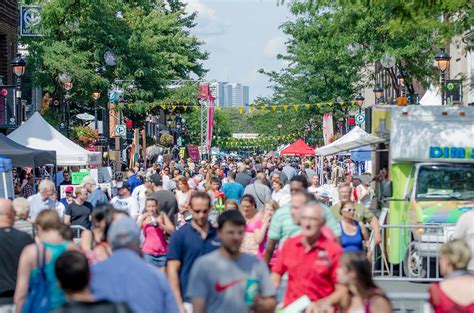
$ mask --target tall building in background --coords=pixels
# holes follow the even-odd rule
[[[210,90],[211,94],[215,99],[215,104],[222,106],[236,106],[249,105],[249,86],[245,86],[239,83],[220,82],[215,81],[210,84]]]

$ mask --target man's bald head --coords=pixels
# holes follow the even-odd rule
[[[14,224],[15,216],[11,200],[3,198],[0,198],[0,227],[9,227],[13,225]]]

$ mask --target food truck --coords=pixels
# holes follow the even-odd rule
[[[389,203],[388,227],[386,234],[386,247],[389,262],[393,264],[402,264],[406,276],[418,278],[427,277],[430,258],[436,256],[442,243],[451,238],[455,224],[461,215],[474,208],[474,107],[436,106],[407,106],[403,107],[391,107],[390,112],[390,127],[389,168],[391,184],[391,197]],[[419,227],[396,227],[396,225],[419,225]]]

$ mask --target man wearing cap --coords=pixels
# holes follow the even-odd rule
[[[89,195],[87,201],[95,208],[101,205],[106,204],[109,202],[109,201],[106,195],[97,184],[95,180],[92,176],[86,176],[85,178],[84,176],[82,183],[89,193]]]
[[[60,199],[60,202],[64,205],[65,209],[72,203],[74,202],[74,187],[72,186],[67,186],[65,189],[65,197]]]
[[[129,216],[136,220],[140,214],[138,201],[133,197],[131,196],[129,183],[126,181],[122,181],[117,183],[117,187],[118,195],[111,199],[111,203],[115,209],[122,211],[128,212]]]
[[[136,313],[163,312],[179,313],[178,307],[174,296],[164,274],[158,268],[150,266],[139,256],[140,246],[140,232],[134,220],[129,217],[123,217],[113,222],[108,232],[107,239],[113,251],[112,256],[106,260],[97,264],[92,267],[91,291],[97,300],[106,300],[114,302],[125,302]]]

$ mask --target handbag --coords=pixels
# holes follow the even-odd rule
[[[46,262],[46,248],[41,245],[44,249],[40,249],[38,244],[36,245],[37,253],[37,257],[38,273],[30,281],[28,294],[24,305],[22,309],[22,313],[46,313],[50,311],[49,287],[45,268]]]

